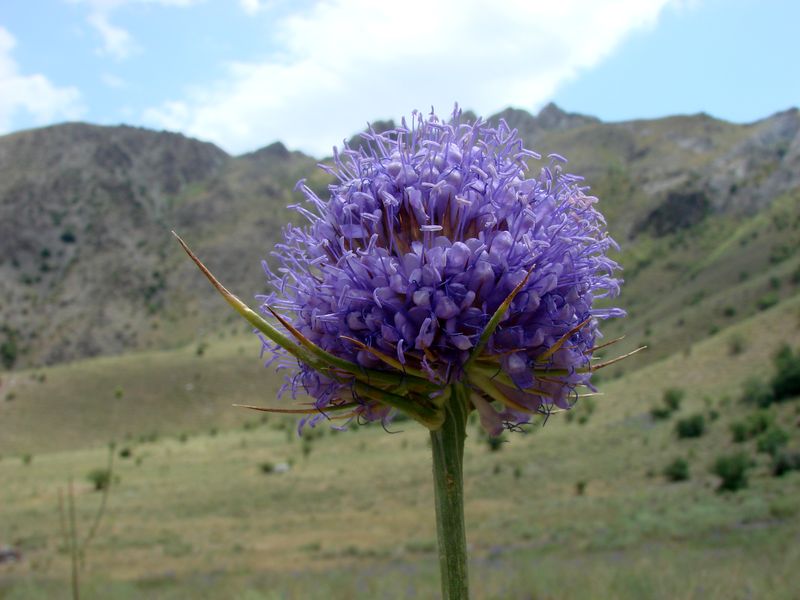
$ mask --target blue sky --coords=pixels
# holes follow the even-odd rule
[[[231,153],[247,152],[279,139],[291,147],[321,156],[370,120],[407,115],[413,109],[448,111],[455,102],[486,116],[509,105],[535,111],[551,99],[565,109],[617,120],[704,111],[726,120],[749,122],[800,103],[800,81],[796,41],[800,3],[788,0],[503,0],[406,0],[403,4],[368,0],[8,0],[0,3],[0,133],[69,120],[109,124],[125,123],[175,131],[214,142]]]

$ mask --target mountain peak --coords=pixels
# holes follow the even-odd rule
[[[575,113],[570,113],[563,110],[552,102],[550,102],[541,109],[536,118],[540,127],[546,130],[558,130],[569,129],[592,123],[599,123],[598,118]]]
[[[242,156],[242,158],[247,158],[256,160],[273,159],[282,159],[287,158],[291,153],[281,141],[274,141],[273,143]]]

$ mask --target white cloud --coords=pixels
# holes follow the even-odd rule
[[[35,125],[43,124],[58,119],[78,119],[84,112],[80,93],[75,87],[57,87],[41,74],[24,75],[20,73],[17,64],[12,57],[12,51],[16,43],[15,38],[4,28],[0,26],[0,102],[0,134],[15,129],[15,121],[19,113],[27,113]]]
[[[75,3],[87,5],[90,9],[87,19],[88,24],[100,35],[103,42],[102,47],[98,50],[101,54],[111,56],[119,60],[123,60],[142,50],[136,43],[132,35],[125,29],[111,22],[110,17],[114,11],[128,5],[156,5],[185,8],[197,4],[200,0],[70,0]]]
[[[113,25],[109,20],[108,14],[101,12],[93,12],[87,18],[88,23],[98,32],[103,40],[103,47],[101,52],[118,59],[123,59],[127,58],[139,50],[130,33],[123,28]]]
[[[111,73],[104,73],[100,76],[102,82],[108,87],[114,89],[123,89],[128,87],[128,83],[122,78]]]
[[[604,59],[630,32],[654,25],[668,0],[561,0],[554,2],[511,0],[500,2],[409,0],[402,5],[371,0],[321,0],[304,13],[290,16],[277,24],[277,40],[281,51],[266,61],[230,64],[225,78],[188,91],[184,97],[147,110],[143,116],[147,122],[209,139],[234,152],[248,151],[275,139],[317,155],[329,153],[331,146],[363,127],[367,119],[405,116],[416,107],[426,112],[432,104],[441,114],[449,111],[455,101],[484,115],[511,105],[535,109],[551,97],[559,85]]]
[[[259,12],[263,7],[259,0],[239,0],[240,7],[249,15],[253,15]]]

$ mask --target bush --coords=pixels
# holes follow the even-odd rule
[[[658,420],[668,420],[673,412],[666,408],[667,407],[658,406],[651,409],[650,413],[653,419]]]
[[[503,447],[504,440],[502,436],[489,436],[487,439],[487,443],[490,451],[495,452],[499,451]]]
[[[789,442],[789,435],[783,430],[774,425],[762,433],[757,440],[757,450],[762,453],[766,453],[773,457]]]
[[[767,431],[773,424],[773,416],[769,411],[761,410],[751,414],[745,419],[741,421],[735,422],[731,425],[731,429],[733,436],[733,441],[737,443],[741,443],[753,438]]]
[[[746,421],[738,421],[731,424],[730,428],[732,433],[733,438],[733,442],[738,443],[742,443],[746,441],[750,438],[748,425]]]
[[[676,458],[666,466],[663,472],[664,476],[670,481],[674,482],[685,481],[689,479],[689,464],[687,460],[682,458]]]
[[[738,334],[734,334],[729,337],[728,342],[728,350],[730,355],[733,356],[741,354],[744,350],[745,346],[745,342],[742,336]]]
[[[696,414],[678,421],[675,428],[678,438],[694,438],[701,437],[705,432],[706,428],[704,415],[700,414]]]
[[[770,411],[761,410],[750,415],[747,420],[751,437],[754,437],[770,428],[774,421],[774,416]]]
[[[794,453],[783,452],[774,457],[773,461],[772,470],[774,476],[779,477],[792,470],[800,470],[800,452],[792,452]]]
[[[95,491],[100,491],[105,489],[110,485],[112,473],[109,469],[93,469],[87,476],[87,478],[94,486]]]
[[[772,388],[775,401],[781,401],[796,396],[800,395],[800,352],[795,353],[788,345],[784,345],[778,352],[775,357],[774,362],[776,369],[776,374],[772,381]]]
[[[14,365],[17,359],[19,350],[18,349],[15,338],[12,337],[4,341],[0,346],[0,361],[6,369],[11,369]]]
[[[680,408],[683,399],[685,395],[685,391],[679,388],[669,388],[663,392],[662,405],[652,408],[650,412],[652,417],[657,420],[666,420],[675,412]]]
[[[275,468],[272,462],[264,462],[259,465],[259,467],[262,473],[266,474],[270,474],[274,472]]]
[[[664,392],[663,399],[664,405],[673,412],[677,411],[680,407],[685,394],[684,390],[677,388],[669,388]]]
[[[769,292],[760,298],[757,302],[757,307],[759,311],[764,311],[774,306],[779,303],[779,298],[777,294],[773,292]]]
[[[301,445],[301,449],[304,459],[308,457],[312,451],[313,446],[312,445],[312,440],[308,437],[303,437]]]
[[[132,450],[128,447],[123,447],[119,452],[119,457],[124,459],[126,458],[130,458],[132,454]]]
[[[774,395],[772,386],[763,381],[761,378],[753,376],[747,379],[743,385],[742,402],[764,408],[768,406],[774,401]]]
[[[750,458],[744,453],[735,453],[737,454],[726,455],[718,457],[712,468],[712,472],[722,479],[717,489],[718,492],[729,491],[734,492],[747,487],[748,483],[747,476],[747,472],[750,466]]]

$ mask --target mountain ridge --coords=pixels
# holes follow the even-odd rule
[[[261,266],[292,214],[286,207],[300,199],[292,190],[299,178],[323,195],[331,178],[316,167],[317,159],[289,149],[279,141],[236,157],[213,145],[180,134],[134,127],[67,123],[0,136],[0,357],[7,368],[53,364],[86,357],[182,345],[213,332],[242,330],[233,315],[219,317],[218,302],[175,246],[168,231],[177,229],[215,272],[243,297],[265,291]],[[648,293],[638,281],[671,262],[664,249],[680,240],[696,253],[719,231],[734,231],[760,219],[774,219],[775,200],[800,190],[800,115],[795,107],[742,126],[703,114],[607,123],[548,104],[535,115],[511,107],[487,119],[494,124],[501,118],[520,131],[526,145],[543,154],[560,153],[571,159],[567,169],[583,175],[599,198],[613,234],[626,248],[620,260],[627,266],[634,305]],[[788,234],[781,233],[763,255],[795,260],[796,245]],[[668,281],[678,281],[691,267],[664,275]],[[390,121],[375,121],[378,130],[393,127]]]

